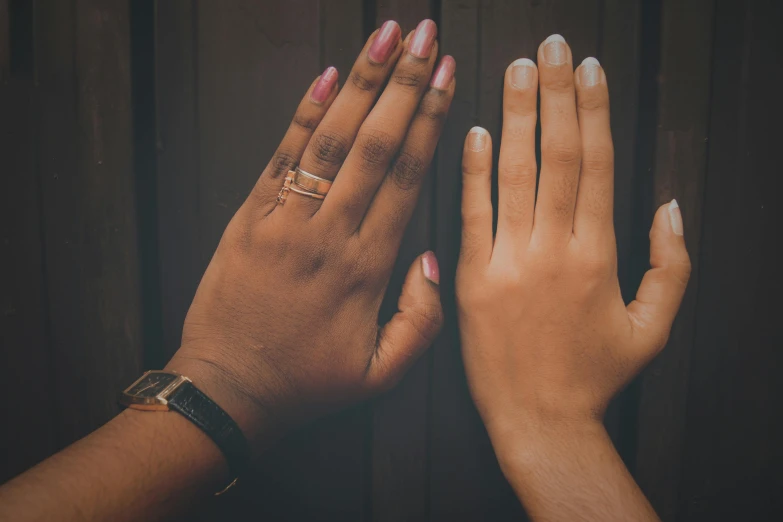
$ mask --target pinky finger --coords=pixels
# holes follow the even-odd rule
[[[328,67],[311,85],[298,107],[282,141],[254,187],[252,195],[261,207],[268,207],[265,215],[276,206],[276,198],[283,184],[284,175],[298,164],[315,130],[327,112],[338,92],[337,84],[338,72],[334,67]]]
[[[480,127],[473,127],[468,134],[464,146],[462,165],[463,177],[462,217],[463,224],[462,229],[461,262],[469,264],[474,260],[488,262],[491,255],[493,240],[492,224],[493,220],[493,212],[491,196],[492,152],[491,138],[488,132]]]

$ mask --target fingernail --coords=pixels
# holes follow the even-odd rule
[[[388,60],[399,40],[401,32],[400,26],[394,20],[389,20],[382,25],[368,52],[369,59],[375,63],[382,64]]]
[[[437,259],[433,251],[427,251],[422,257],[422,267],[425,277],[433,283],[437,285],[439,284],[439,268]]]
[[[319,80],[313,89],[311,95],[311,100],[316,103],[320,104],[327,100],[335,85],[338,77],[338,72],[336,68],[329,66],[322,74]]]
[[[409,49],[411,55],[420,58],[427,58],[429,55],[437,33],[436,23],[429,19],[425,19],[418,25],[410,42]]]
[[[435,73],[432,78],[431,83],[431,87],[441,90],[447,90],[454,76],[456,65],[454,58],[450,55],[442,56],[440,63],[437,68]]]
[[[486,148],[488,132],[482,127],[474,126],[470,131],[468,137],[468,146],[469,150],[477,152],[483,151]]]
[[[670,222],[671,227],[674,234],[679,236],[683,236],[683,225],[681,213],[679,206],[676,200],[677,199],[673,199],[669,205],[668,210]]]
[[[567,62],[567,52],[565,40],[560,34],[554,34],[545,39],[543,52],[545,61],[551,65],[561,65]]]
[[[535,83],[535,73],[536,67],[533,61],[526,58],[515,60],[512,64],[510,79],[512,86],[518,89],[525,89],[532,88]]]
[[[580,69],[580,81],[582,86],[589,87],[596,85],[601,82],[601,67],[599,61],[593,57],[588,57],[583,60]]]

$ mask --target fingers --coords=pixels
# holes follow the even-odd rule
[[[379,92],[387,79],[402,50],[399,25],[393,21],[388,21],[370,37],[352,69],[347,81],[310,140],[299,164],[302,169],[325,179],[334,179],[353,144],[357,132],[373,105]],[[302,210],[311,214],[320,207],[321,202],[312,198],[291,196],[283,207],[288,210]]]
[[[361,126],[353,146],[320,212],[331,219],[337,215],[353,229],[357,230],[375,193],[383,180],[390,162],[403,142],[423,94],[427,88],[437,56],[436,25],[432,20],[423,20],[412,35],[405,41],[403,53],[395,67],[388,84],[377,103]]]
[[[642,349],[646,358],[652,358],[665,344],[685,291],[690,274],[691,266],[684,239],[681,213],[676,200],[661,206],[656,213],[650,235],[650,257],[651,269],[645,275],[636,296],[636,300],[629,304],[627,309],[636,333],[642,340]]]
[[[443,316],[439,292],[439,270],[437,260],[432,252],[427,252],[415,260],[407,275],[398,304],[399,311],[381,330],[377,348],[368,370],[367,385],[372,391],[381,391],[389,389],[397,383],[405,372],[436,337],[443,323]]]
[[[251,196],[255,197],[261,206],[273,209],[276,204],[275,200],[283,183],[282,179],[288,171],[298,163],[313,133],[322,120],[335,99],[337,92],[338,71],[333,67],[328,67],[311,85],[298,107],[293,119],[281,143],[253,189]]]
[[[417,202],[423,179],[434,154],[455,89],[454,73],[456,65],[452,56],[444,56],[432,79],[429,89],[419,104],[400,150],[396,155],[374,198],[361,226],[361,233],[378,237],[396,253],[397,248]]]
[[[552,35],[541,44],[538,53],[541,105],[541,150],[542,166],[535,215],[535,230],[549,236],[570,237],[573,227],[573,216],[579,179],[581,151],[581,141],[577,119],[571,50],[560,35]]]
[[[517,245],[526,245],[532,228],[535,199],[537,166],[535,152],[535,135],[537,115],[537,100],[538,72],[534,63],[528,59],[519,59],[512,63],[506,71],[503,104],[503,125],[498,170],[498,211],[497,242],[498,248],[513,248]]]
[[[610,125],[609,97],[606,76],[598,61],[594,58],[586,58],[577,69],[575,75],[579,125],[581,133],[582,159],[573,229],[575,236],[604,237],[613,242],[614,153]]]
[[[467,136],[464,145],[462,164],[463,180],[462,213],[462,240],[460,253],[461,263],[468,265],[475,261],[488,262],[492,254],[493,236],[493,211],[491,199],[492,153],[491,137],[487,131],[480,127],[473,127]]]

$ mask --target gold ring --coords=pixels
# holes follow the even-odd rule
[[[332,185],[332,181],[321,178],[303,170],[297,166],[293,173],[293,183],[305,190],[309,192],[319,194],[325,196],[329,191]]]
[[[282,205],[284,204],[291,189],[290,186],[293,179],[292,175],[294,171],[289,171],[289,172],[284,181],[284,184],[277,196],[276,200],[277,204]]]
[[[295,192],[299,194],[305,195],[315,199],[323,200],[325,197],[324,195],[303,190],[300,189],[290,185],[289,189],[290,191]]]

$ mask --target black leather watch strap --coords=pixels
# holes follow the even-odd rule
[[[230,470],[234,477],[239,476],[246,468],[250,459],[250,449],[246,439],[235,421],[219,406],[190,382],[183,382],[167,399],[169,408],[178,412],[183,415],[200,428],[211,438],[224,454]]]

